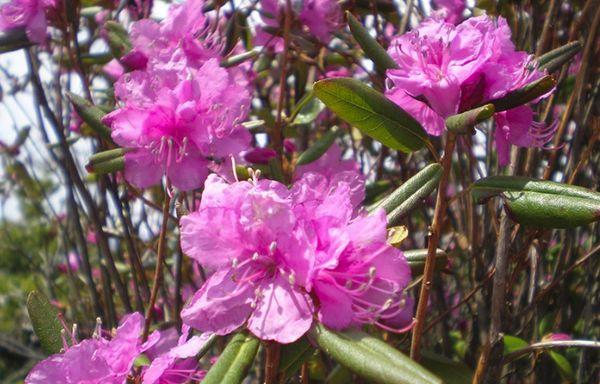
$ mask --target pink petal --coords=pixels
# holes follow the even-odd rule
[[[290,343],[295,341],[308,331],[312,323],[312,315],[313,307],[312,302],[308,295],[293,287],[285,276],[278,274],[276,277],[263,284],[259,302],[248,322],[248,329],[259,338],[265,340],[272,340],[282,343]]]

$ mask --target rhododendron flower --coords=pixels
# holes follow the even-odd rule
[[[13,0],[0,6],[0,31],[9,31],[24,26],[28,39],[35,43],[42,44],[46,39],[47,25],[46,10],[56,7],[54,0]]]
[[[306,0],[302,2],[292,2],[292,12],[306,30],[322,42],[327,43],[331,38],[332,33],[339,28],[342,19],[341,6],[334,0]],[[267,27],[274,28],[280,28],[280,21],[284,19],[285,9],[286,5],[285,1],[275,0],[261,0],[262,20]],[[283,39],[268,33],[259,25],[256,36],[258,45],[266,45],[274,47],[278,51],[283,50]]]
[[[493,19],[487,16],[469,18],[457,26],[435,18],[425,20],[417,29],[395,38],[387,51],[398,65],[397,69],[388,70],[389,88],[385,94],[419,121],[430,135],[441,135],[445,128],[444,120],[448,117],[501,97],[543,76],[542,72],[532,68],[531,56],[524,52],[516,51],[511,39],[510,29],[503,18]],[[498,126],[496,134],[499,160],[501,165],[507,164],[510,145],[542,147],[551,138],[554,128],[533,122],[533,115],[529,107],[523,106],[502,115],[496,114]]]
[[[257,164],[268,164],[270,160],[277,156],[277,152],[271,148],[254,148],[244,154],[244,160],[250,163]]]
[[[53,383],[78,384],[82,383],[95,384],[124,384],[136,358],[158,341],[159,335],[157,331],[153,332],[145,343],[140,340],[144,322],[144,317],[137,312],[124,317],[116,331],[115,336],[109,340],[101,335],[102,331],[99,324],[93,338],[77,342],[74,335],[71,336],[72,345],[68,345],[67,341],[63,338],[64,352],[59,354],[55,354],[40,362],[34,367],[25,379],[25,384]]]
[[[295,211],[302,219],[305,230],[310,236],[315,260],[310,282],[314,285],[314,292],[320,304],[318,314],[319,320],[329,327],[340,329],[365,323],[374,324],[391,331],[405,331],[412,325],[412,299],[407,296],[404,289],[411,279],[411,272],[406,260],[401,252],[387,244],[386,216],[382,209],[369,216],[363,214],[355,215],[357,206],[353,203],[350,183],[340,183],[333,188],[329,186],[328,177],[317,173],[306,173],[292,188],[296,204]]]
[[[442,17],[446,22],[453,24],[457,24],[463,20],[463,14],[466,7],[466,0],[433,0],[436,7],[436,11],[432,14],[436,17]]]
[[[58,264],[57,268],[58,268],[60,272],[66,273],[70,270],[76,272],[79,268],[79,263],[80,265],[78,253],[73,252],[69,252],[67,256],[68,262],[69,263],[64,263]]]
[[[300,180],[305,174],[312,173],[316,173],[324,176],[328,181],[327,185],[331,187],[345,183],[350,187],[350,195],[353,206],[356,207],[364,200],[365,194],[365,178],[360,172],[359,165],[352,159],[342,159],[342,155],[341,148],[335,143],[318,159],[310,163],[296,167],[294,175],[294,180]]]
[[[357,171],[345,171],[349,180],[330,178],[322,173],[306,172],[289,189],[277,182],[257,179],[229,184],[213,174],[207,179],[199,210],[181,219],[181,242],[184,252],[204,266],[216,271],[181,311],[183,322],[204,332],[227,334],[244,325],[259,338],[286,343],[295,341],[309,329],[316,312],[325,324],[339,329],[364,323],[375,324],[390,330],[400,331],[411,324],[412,303],[406,296],[404,288],[410,279],[410,271],[402,253],[386,244],[386,216],[381,212],[374,216],[357,215],[360,200],[353,198]],[[343,304],[344,319],[334,319],[334,308]],[[309,293],[318,299],[316,306]],[[333,158],[340,164],[339,156]]]
[[[181,219],[181,245],[186,254],[203,265],[217,270],[180,312],[184,323],[204,332],[212,332],[222,335],[227,334],[246,324],[249,330],[260,338],[285,343],[294,342],[311,327],[313,307],[311,299],[301,287],[306,283],[312,260],[305,244],[305,233],[295,225],[296,219],[291,211],[292,202],[289,191],[284,185],[274,181],[260,180],[237,182],[229,185],[215,175],[210,175],[205,184],[205,188],[199,210]]]
[[[137,82],[135,87],[130,83],[116,88],[116,94],[126,105],[104,117],[104,121],[113,127],[112,137],[119,146],[133,149],[125,155],[125,179],[141,188],[158,184],[165,173],[177,189],[188,190],[200,187],[206,178],[212,160],[234,155],[246,148],[250,141],[250,134],[239,124],[246,116],[249,97],[245,84],[238,84],[226,70],[220,67],[216,59],[210,59],[196,71],[190,70],[191,80],[181,80],[173,89],[162,87],[153,92],[153,85],[162,82],[158,75],[138,71],[128,75]]]
[[[205,371],[198,369],[198,361],[194,358],[199,352],[201,348],[205,346],[211,334],[207,333],[191,337],[188,341],[190,328],[184,324],[182,331],[181,337],[174,328],[169,328],[168,330],[161,333],[160,341],[147,351],[145,354],[151,360],[151,364],[142,372],[142,384],[180,384],[192,381],[200,382],[205,375]]]

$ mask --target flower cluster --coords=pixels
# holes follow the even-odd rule
[[[446,117],[472,108],[503,96],[509,92],[542,77],[543,73],[533,68],[532,59],[527,53],[515,50],[509,27],[504,18],[493,19],[486,15],[467,19],[457,26],[434,18],[423,21],[417,29],[395,38],[387,51],[398,65],[397,69],[388,70],[389,88],[386,95],[422,123],[426,130],[433,135],[440,135],[444,130],[444,121]],[[497,126],[495,138],[499,162],[503,166],[509,162],[510,145],[529,147],[542,146],[549,141],[554,132],[554,127],[535,122],[531,108],[527,106],[522,106],[495,114]]]
[[[304,28],[323,43],[327,43],[331,38],[332,33],[339,27],[342,19],[342,14],[340,5],[335,0],[308,0],[301,2],[292,2],[292,12],[294,16]],[[278,0],[260,0],[262,20],[264,24],[258,27],[257,34],[257,44],[262,45],[274,46],[278,50],[283,49],[283,43],[282,38],[266,31],[266,29],[280,29],[284,24],[286,2]]]
[[[362,324],[375,324],[389,330],[400,331],[412,324],[412,302],[403,291],[412,276],[406,260],[401,252],[387,244],[386,219],[383,211],[368,215],[359,211],[357,203],[362,202],[364,182],[360,175],[333,156],[335,149],[322,161],[330,163],[330,169],[347,168],[333,177],[305,169],[290,188],[276,181],[254,179],[229,184],[214,174],[208,177],[199,210],[181,219],[181,244],[186,254],[204,266],[213,269],[214,273],[186,305],[181,313],[184,323],[204,332],[227,334],[244,325],[259,338],[284,343],[294,342],[308,331],[316,314],[322,323],[336,329]],[[315,169],[327,166],[316,164]]]
[[[135,22],[132,27],[131,38],[133,49],[121,59],[121,64],[135,71],[123,74],[115,84],[115,96],[121,104],[120,108],[105,116],[104,121],[113,128],[112,137],[117,144],[130,150],[125,157],[125,178],[131,183],[141,188],[158,184],[165,173],[175,187],[185,190],[189,190],[201,187],[211,167],[230,156],[236,156],[250,144],[250,134],[240,124],[245,118],[249,109],[250,97],[247,79],[240,68],[228,69],[220,67],[219,47],[207,33],[207,21],[202,12],[203,2],[194,0],[171,6],[168,16],[160,23],[146,19]]]
[[[32,42],[40,44],[46,40],[47,24],[46,12],[51,9],[56,8],[56,4],[55,0],[13,0],[0,6],[0,31],[9,31],[18,28],[25,28],[27,36]]]
[[[78,341],[73,331],[68,341],[63,337],[63,352],[53,355],[37,364],[24,380],[26,384],[58,383],[73,384],[85,383],[94,384],[125,384],[136,360],[143,354],[151,360],[151,364],[142,369],[143,384],[152,384],[156,383],[167,384],[184,383],[190,380],[201,380],[205,372],[198,369],[196,360],[192,359],[205,344],[208,339],[208,334],[193,336],[188,340],[189,328],[184,327],[184,333],[178,337],[174,328],[164,332],[155,331],[149,336],[147,341],[142,342],[141,335],[144,322],[143,316],[138,313],[132,313],[123,318],[113,337],[104,333],[99,322],[92,338]]]

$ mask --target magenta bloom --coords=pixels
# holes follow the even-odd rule
[[[434,0],[434,4],[436,5],[436,11],[434,12],[434,16],[443,18],[447,22],[453,24],[457,24],[463,20],[463,13],[466,8],[466,4],[465,0]]]
[[[7,31],[18,28],[24,27],[28,38],[35,43],[42,44],[46,39],[47,21],[45,11],[56,6],[53,0],[12,0],[0,6],[0,31]]]
[[[186,305],[181,313],[184,323],[204,332],[212,332],[222,335],[227,334],[246,324],[249,330],[261,339],[272,340],[282,343],[290,343],[302,336],[311,327],[313,307],[311,299],[302,287],[306,285],[312,261],[303,231],[296,226],[296,220],[292,211],[292,201],[289,190],[282,184],[267,180],[244,181],[229,184],[212,174],[207,180],[199,210],[181,219],[181,248],[191,257],[203,265],[216,271]]]
[[[327,177],[316,173],[306,173],[292,188],[296,203],[295,211],[303,220],[305,231],[310,234],[315,259],[311,277],[314,293],[320,304],[318,315],[321,322],[335,329],[341,329],[362,324],[374,324],[391,331],[406,331],[412,324],[412,299],[405,294],[404,289],[411,279],[411,272],[406,260],[401,252],[387,244],[386,217],[382,210],[368,216],[363,214],[356,215],[357,206],[353,202],[349,183],[340,183],[333,188],[329,187]]]
[[[73,334],[71,336],[72,346],[68,345],[67,341],[63,340],[65,352],[58,354],[52,355],[35,366],[25,379],[25,384],[41,384],[54,383],[77,384],[83,383],[94,384],[124,384],[133,366],[134,359],[158,341],[159,335],[156,331],[150,335],[145,343],[141,343],[141,336],[144,320],[143,316],[137,312],[123,317],[114,337],[110,340],[101,336],[101,330],[99,325],[93,338],[77,342]]]
[[[208,177],[199,210],[181,219],[181,245],[187,254],[205,267],[215,271],[182,310],[183,322],[204,332],[227,334],[245,325],[259,338],[286,343],[294,342],[309,329],[315,313],[327,325],[339,329],[364,323],[375,324],[390,330],[401,331],[411,324],[412,302],[403,291],[410,278],[408,264],[400,252],[386,244],[385,215],[381,212],[373,216],[358,215],[360,199],[355,199],[354,183],[358,183],[356,171],[346,171],[348,176],[335,179],[321,173],[305,172],[289,189],[275,181],[261,180],[227,183],[213,174]]]
[[[330,41],[332,33],[336,31],[340,26],[342,19],[342,14],[340,5],[334,0],[307,0],[299,3],[292,3],[293,12],[305,30],[314,36],[322,42],[326,43]],[[273,28],[279,28],[283,23],[279,21],[284,19],[285,7],[285,1],[271,0],[261,0],[262,19],[265,26]],[[283,39],[272,35],[263,30],[259,25],[257,32],[257,44],[272,46],[278,51],[283,50]]]
[[[117,88],[117,93],[126,105],[107,115],[104,121],[112,126],[114,141],[121,146],[133,149],[125,155],[125,179],[142,189],[157,184],[165,173],[176,188],[190,190],[202,186],[212,160],[237,154],[249,144],[250,135],[240,124],[246,113],[249,96],[245,86],[236,83],[227,71],[219,66],[215,59],[208,61],[196,71],[190,70],[191,80],[181,80],[174,90],[164,86],[153,93],[153,85],[162,81],[144,72],[135,72],[131,74],[132,81],[139,81],[139,88]]]
[[[387,71],[390,85],[386,95],[418,120],[431,135],[441,135],[445,128],[445,118],[503,96],[509,92],[541,77],[544,74],[532,68],[531,58],[526,52],[516,51],[511,39],[511,32],[504,18],[493,19],[487,16],[481,16],[468,19],[456,26],[435,18],[425,20],[417,29],[398,37],[393,40],[388,51],[400,68]],[[497,115],[496,143],[500,164],[505,165],[508,161],[510,145],[541,147],[550,140],[554,129],[534,122],[530,108],[526,106]],[[527,109],[528,113],[522,114]]]
[[[161,333],[160,341],[151,348],[145,353],[152,361],[149,367],[145,369],[142,375],[142,384],[180,384],[187,383],[191,381],[200,382],[205,375],[205,371],[198,369],[198,361],[194,358],[209,339],[210,334],[206,333],[198,336],[194,336],[188,339],[190,327],[184,325],[181,337],[173,327]]]
[[[311,163],[297,167],[294,174],[294,180],[300,180],[305,174],[312,173],[320,174],[324,176],[328,187],[334,187],[340,184],[347,184],[350,188],[350,195],[353,206],[358,207],[365,197],[365,177],[360,172],[359,165],[352,159],[342,159],[342,154],[341,149],[335,142],[320,158]],[[325,194],[325,189],[320,192]]]

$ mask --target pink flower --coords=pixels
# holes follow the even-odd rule
[[[542,341],[568,341],[573,340],[571,336],[565,333],[551,333],[547,334],[542,337]]]
[[[205,267],[216,271],[186,305],[181,314],[184,323],[204,332],[227,334],[245,325],[258,338],[286,343],[294,342],[310,328],[314,312],[325,324],[338,329],[365,323],[377,325],[389,330],[400,331],[411,325],[412,302],[403,290],[410,279],[410,270],[401,252],[387,245],[385,213],[380,212],[373,216],[358,214],[360,200],[355,201],[352,182],[356,180],[356,171],[346,171],[350,180],[331,178],[321,173],[307,172],[295,182],[290,190],[278,182],[257,179],[229,184],[212,174],[207,180],[199,210],[181,219],[181,245],[185,253]]]
[[[124,76],[137,84],[135,88],[130,85],[116,88],[117,95],[125,102],[125,106],[105,116],[104,121],[113,127],[112,137],[119,146],[134,149],[125,155],[125,179],[142,189],[157,184],[165,173],[177,189],[190,190],[200,187],[206,178],[211,160],[237,154],[249,144],[250,134],[239,124],[246,116],[249,97],[245,84],[238,84],[228,71],[220,67],[215,59],[207,60],[198,70],[189,70],[190,80],[180,80],[174,88],[164,87],[155,89],[153,85],[162,82],[159,74],[136,71]]]
[[[66,263],[62,263],[57,266],[57,267],[62,273],[66,273],[69,269],[74,272],[78,270],[79,268],[79,256],[77,253],[73,252],[69,252],[68,257],[67,255],[68,260],[68,264]]]
[[[175,384],[186,383],[192,381],[200,382],[206,373],[198,368],[198,361],[194,358],[206,343],[211,335],[207,333],[189,338],[189,327],[184,324],[182,335],[178,336],[177,331],[173,328],[171,328],[161,334],[161,338],[159,342],[145,353],[152,361],[149,367],[144,370],[142,376],[142,384]]]
[[[327,43],[331,38],[332,33],[336,31],[340,26],[342,18],[341,6],[334,0],[307,0],[299,3],[292,3],[292,11],[306,30],[322,42]],[[265,27],[276,29],[280,27],[280,21],[284,19],[285,7],[285,1],[271,0],[261,0],[262,16],[263,23]],[[267,32],[262,26],[257,26],[256,41],[257,45],[264,45],[272,47],[277,51],[283,50],[283,39]]]
[[[244,154],[244,158],[247,162],[257,164],[268,164],[270,160],[277,156],[277,152],[270,148],[254,148]]]
[[[228,69],[220,67],[219,50],[208,37],[198,40],[200,34],[204,35],[206,21],[202,12],[203,1],[191,0],[170,8],[167,17],[160,23],[147,19],[135,22],[131,30],[132,51],[119,61],[127,67],[137,69],[120,77],[115,84],[115,96],[121,104],[120,108],[105,116],[104,121],[112,127],[114,141],[121,146],[132,150],[125,155],[125,177],[127,181],[141,188],[158,184],[165,173],[175,187],[188,191],[201,187],[210,168],[220,168],[225,159],[237,155],[249,146],[251,135],[241,124],[249,109],[250,97],[247,78],[239,67]]]
[[[486,15],[467,19],[457,26],[434,18],[427,19],[415,30],[395,38],[388,49],[391,56],[398,64],[399,68],[388,70],[389,86],[386,95],[419,121],[429,134],[438,136],[444,132],[446,118],[503,96],[543,76],[542,72],[533,69],[531,57],[527,53],[515,50],[509,27],[504,18],[492,19]],[[525,105],[496,115],[497,126],[496,141],[500,165],[507,165],[510,145],[540,147],[549,141],[554,131],[554,126],[548,127],[534,122],[532,110]]]
[[[294,180],[299,180],[306,174],[311,173],[323,175],[327,181],[327,188],[335,188],[336,185],[343,184],[348,184],[350,187],[351,200],[354,207],[357,207],[364,200],[365,194],[365,178],[360,172],[359,165],[352,159],[343,160],[341,149],[335,142],[320,158],[311,163],[297,167],[294,174]],[[325,193],[325,189],[320,192]]]
[[[311,265],[311,261],[304,232],[295,226],[296,219],[293,214],[290,192],[284,185],[274,181],[262,180],[245,181],[228,184],[214,175],[210,175],[205,184],[205,189],[199,210],[181,219],[181,245],[186,254],[205,266],[217,270],[180,312],[184,323],[204,332],[212,332],[222,335],[227,334],[246,324],[249,330],[261,339],[272,340],[282,343],[290,343],[302,336],[311,327],[313,307],[311,299],[302,287],[306,282]]]
[[[463,13],[466,8],[466,4],[465,0],[434,0],[434,4],[436,5],[436,10],[433,15],[436,17],[440,17],[449,23],[453,24],[457,24],[463,20]]]
[[[46,39],[47,21],[45,11],[56,6],[53,0],[12,0],[0,6],[0,31],[7,31],[22,27],[24,27],[28,38],[35,43],[42,44]]]
[[[140,342],[144,319],[140,313],[134,313],[124,317],[116,331],[116,335],[110,340],[101,336],[100,324],[98,325],[94,338],[77,342],[74,335],[71,335],[71,346],[63,339],[64,349],[63,353],[52,355],[35,366],[25,379],[25,384],[53,383],[78,384],[82,383],[93,384],[124,384],[136,358],[158,341],[159,333],[154,331],[145,343]]]
[[[412,324],[412,299],[405,294],[404,289],[411,279],[411,272],[406,260],[401,252],[387,244],[386,218],[384,211],[379,211],[372,215],[356,214],[356,207],[351,198],[350,183],[341,183],[323,193],[323,186],[328,184],[327,177],[321,174],[308,173],[295,183],[292,189],[296,202],[295,212],[302,218],[305,231],[310,234],[314,257],[314,266],[311,272],[311,283],[320,304],[318,314],[320,321],[332,328],[341,329],[362,324],[374,324],[391,331],[406,331]]]

